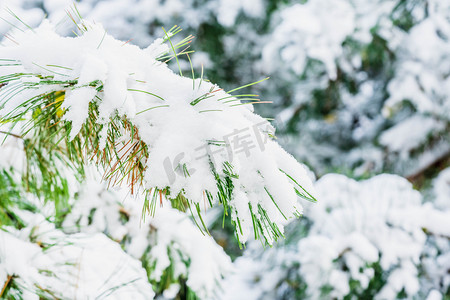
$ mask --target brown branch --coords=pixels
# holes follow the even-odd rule
[[[12,275],[8,275],[7,279],[0,293],[0,297],[1,299],[6,289],[11,281],[13,277]]]
[[[0,133],[8,135],[15,137],[19,139],[23,139],[23,137],[19,135],[14,134],[9,132],[3,131],[0,130]]]

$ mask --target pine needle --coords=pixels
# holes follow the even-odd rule
[[[267,77],[265,78],[255,82],[244,85],[226,92],[227,94],[228,92],[228,94],[233,92],[244,88],[247,87],[257,84],[269,79],[271,77]]]
[[[102,38],[98,46],[97,45],[97,50],[98,50],[103,42],[105,37],[107,33],[107,31],[105,30]]]
[[[138,115],[147,111],[158,108],[165,107],[169,107],[169,105],[159,105],[161,106],[157,106],[146,109],[135,114]]]
[[[34,32],[34,29],[23,21],[23,20],[16,15],[11,9],[7,7],[5,10],[12,16],[25,26],[30,30]]]
[[[160,99],[163,101],[165,101],[165,99],[160,96],[157,95],[153,93],[147,91],[135,89],[126,89],[129,91],[139,92],[148,94]]]
[[[168,34],[164,28],[163,26],[162,28],[166,35],[171,46],[173,52],[175,56],[176,61],[179,69],[180,76],[184,76],[182,74],[182,72],[179,62],[176,51],[173,45],[169,35]]]

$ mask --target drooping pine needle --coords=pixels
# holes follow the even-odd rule
[[[143,93],[148,94],[157,98],[162,99],[160,100],[165,101],[165,99],[160,96],[157,95],[153,93],[147,91],[135,89],[126,89],[129,91],[139,92]]]
[[[52,73],[63,76],[69,76],[69,75],[57,72],[44,67],[37,64],[33,62],[32,64],[45,70]]]
[[[296,193],[299,194],[305,199],[312,202],[317,202],[317,199],[314,197],[305,189],[293,178],[291,176],[281,169],[278,169],[283,173],[299,187],[309,196],[309,198],[304,195],[300,193]]]
[[[138,115],[147,111],[158,108],[165,107],[169,107],[169,105],[159,105],[161,106],[157,106],[146,109],[135,114]]]
[[[50,64],[46,65],[46,66],[50,67],[63,68],[61,69],[74,70],[71,68],[57,65],[48,65]]]

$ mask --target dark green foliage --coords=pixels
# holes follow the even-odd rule
[[[196,300],[200,299],[197,296],[186,284],[187,280],[183,275],[176,277],[175,273],[174,266],[177,262],[175,261],[180,261],[189,268],[190,262],[189,258],[185,257],[182,252],[174,249],[175,248],[167,247],[167,254],[170,260],[171,260],[169,266],[164,270],[162,275],[159,281],[152,279],[151,275],[154,271],[157,263],[157,261],[152,260],[151,256],[147,256],[151,249],[150,248],[146,251],[141,259],[143,268],[147,271],[149,281],[153,286],[153,288],[156,294],[155,297],[162,296],[164,291],[170,288],[171,284],[176,284],[180,286],[179,291],[173,300]]]

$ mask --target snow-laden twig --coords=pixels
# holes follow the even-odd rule
[[[145,50],[115,39],[106,33],[101,25],[80,21],[80,35],[74,38],[62,37],[56,34],[51,24],[46,21],[34,30],[25,30],[14,35],[15,43],[6,42],[0,51],[5,63],[0,72],[0,83],[4,84],[0,91],[2,120],[14,123],[27,119],[26,124],[20,123],[23,135],[31,135],[46,153],[56,153],[79,169],[90,159],[104,169],[104,178],[112,186],[127,184],[132,192],[142,188],[146,195],[143,212],[153,214],[157,204],[162,205],[168,198],[176,208],[191,211],[200,227],[204,227],[201,211],[218,202],[225,207],[225,215],[230,214],[240,242],[245,242],[249,235],[249,229],[253,227],[256,238],[263,238],[269,245],[283,234],[283,224],[287,219],[299,215],[302,210],[298,197],[315,202],[310,180],[303,166],[271,139],[274,129],[266,120],[252,112],[252,105],[226,92],[203,78],[185,78],[174,73],[160,60],[169,56],[177,57],[177,53],[191,38],[174,44],[170,38],[180,30],[176,27],[168,31],[164,39],[158,39]],[[261,102],[251,96],[252,104]],[[170,48],[164,43],[165,39],[171,43]],[[220,101],[227,98],[236,102]]]

